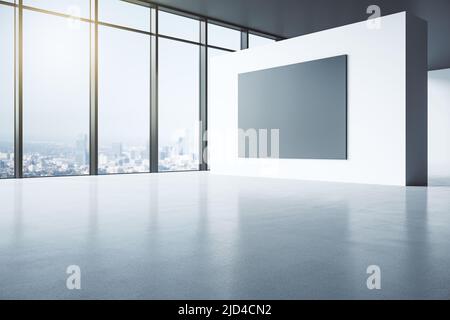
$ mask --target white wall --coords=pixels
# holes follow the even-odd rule
[[[406,13],[399,13],[381,18],[381,29],[369,29],[366,21],[291,39],[265,46],[222,56],[212,59],[210,67],[211,71],[209,117],[209,164],[212,172],[220,174],[255,176],[374,184],[405,185],[406,167],[406,69]],[[276,159],[238,159],[237,153],[238,147],[237,129],[238,123],[238,74],[253,71],[319,59],[344,54],[348,54],[348,160],[298,160]]]
[[[429,124],[428,128],[429,132],[428,138],[429,152],[429,174],[431,183],[436,180],[445,179],[450,180],[450,69],[446,69],[429,72],[429,114],[428,118]]]

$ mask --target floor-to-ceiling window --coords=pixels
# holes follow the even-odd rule
[[[99,156],[98,160],[99,174],[132,173],[141,173],[150,171],[150,75],[150,34],[150,8],[127,3],[121,1],[103,0],[99,8],[99,20],[130,28],[139,28],[135,31],[122,29],[118,27],[100,25],[98,32],[98,108]]]
[[[160,10],[159,17],[159,30],[160,34],[187,40],[186,42],[163,38],[159,39],[158,93],[159,136],[159,171],[199,170],[199,140],[200,128],[199,119],[200,83],[200,45],[195,43],[200,40],[200,24],[198,20],[177,16]]]
[[[14,176],[14,97],[15,93],[14,86],[14,56],[15,52],[14,29],[14,17],[15,11],[13,6],[0,6],[0,178],[8,178]]]
[[[82,175],[89,173],[89,153],[88,148],[89,124],[90,78],[90,24],[77,19],[63,17],[31,10],[24,9],[23,14],[23,173],[24,177],[49,176]],[[81,12],[81,6],[76,10],[70,1],[60,1],[65,2],[68,11],[73,10]],[[27,1],[31,4],[39,1]]]
[[[17,177],[40,177],[101,174],[182,171],[208,169],[201,155],[208,144],[201,139],[206,131],[208,62],[212,57],[240,50],[263,42],[268,39],[253,39],[245,29],[140,1],[104,0],[0,0],[0,178]]]
[[[159,155],[159,171],[199,170],[199,135],[200,131],[199,116],[199,49],[197,45],[165,39],[159,39]]]

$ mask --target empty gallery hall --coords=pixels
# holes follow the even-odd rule
[[[299,300],[325,300],[448,299],[450,292],[450,53],[447,38],[450,31],[450,2],[446,0],[381,0],[374,5],[364,0],[317,1],[263,0],[157,0],[0,0],[0,300]]]

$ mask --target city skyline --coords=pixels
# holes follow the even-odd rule
[[[25,177],[67,176],[72,175],[89,175],[89,140],[87,135],[79,134],[74,144],[66,144],[45,141],[37,142],[27,142],[24,147],[28,150],[23,156],[23,171]],[[120,142],[114,142],[107,146],[103,145],[99,151],[99,162],[98,169],[100,175],[124,173],[144,173],[150,171],[150,143],[148,142],[145,148]],[[187,136],[180,136],[175,143],[159,147],[159,171],[163,172],[167,171],[198,170],[199,163],[198,152],[192,149]],[[14,177],[14,149],[12,145],[0,142],[0,174],[2,178]]]

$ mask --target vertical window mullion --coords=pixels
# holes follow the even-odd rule
[[[200,104],[199,120],[200,122],[199,131],[200,129],[199,138],[199,171],[207,171],[207,136],[207,89],[208,91],[207,82],[208,55],[207,38],[207,25],[206,21],[202,20],[200,22],[200,39],[201,43],[200,48]]]
[[[91,67],[90,74],[90,175],[98,175],[98,0],[91,0],[91,21],[94,15],[94,22],[90,24],[90,69]]]
[[[14,163],[15,177],[18,178],[23,178],[23,7],[22,0],[19,0],[15,10],[15,24],[14,28],[15,32],[14,38],[15,44],[15,85],[15,112],[14,119],[15,117],[14,132],[15,130],[14,139],[14,157],[15,165]]]
[[[248,30],[242,30],[241,33],[241,50],[244,50],[249,48],[249,34]]]
[[[150,91],[151,96],[150,103],[150,172],[158,172],[159,155],[158,128],[158,38],[158,7],[150,10],[151,18],[151,33],[155,34],[154,36],[150,36],[150,51],[151,66],[150,73],[151,80],[150,83],[151,86]]]

